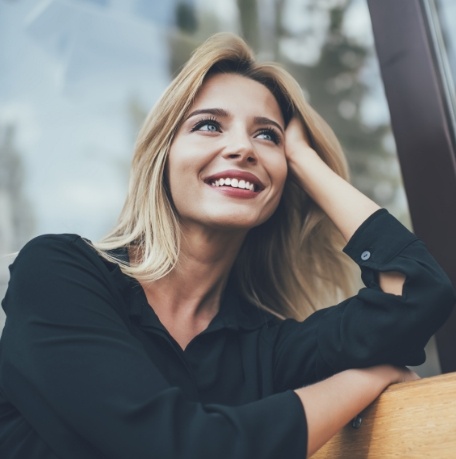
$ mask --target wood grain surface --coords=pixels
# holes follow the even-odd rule
[[[389,458],[406,459],[411,458],[456,459],[456,372],[415,381],[392,385],[372,404],[361,414],[362,422],[358,429],[347,426],[317,452],[311,459],[385,459]]]

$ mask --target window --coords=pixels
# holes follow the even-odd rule
[[[450,10],[454,10],[454,3],[446,0],[411,0],[403,3],[393,0],[368,0],[377,50],[390,111],[392,123],[415,233],[424,240],[431,252],[442,265],[454,283],[456,283],[456,245],[454,236],[456,232],[456,146],[454,107],[454,84],[450,70],[454,57],[454,33],[448,22],[455,15],[449,16]],[[436,335],[442,372],[456,371],[456,358],[453,350],[456,344],[456,313]]]
[[[15,252],[29,239],[37,234],[66,232],[79,233],[95,241],[107,233],[114,223],[121,208],[127,187],[129,163],[136,134],[147,112],[194,48],[208,36],[219,31],[232,31],[244,36],[262,60],[278,60],[298,79],[312,104],[332,126],[346,151],[354,184],[411,227],[411,222],[398,159],[396,155],[397,129],[394,125],[394,139],[377,59],[367,3],[363,0],[175,0],[163,2],[143,0],[0,0],[0,41],[9,45],[0,48],[0,213],[0,254]],[[442,21],[440,34],[450,68],[454,69],[454,27]],[[428,2],[429,14],[437,20],[452,17],[450,0]],[[7,266],[13,257],[1,257],[0,262],[0,298],[4,293],[8,277]],[[371,13],[383,2],[370,1]],[[404,13],[399,9],[395,21],[404,21]],[[391,90],[390,99],[401,95]],[[422,227],[414,220],[417,230]]]

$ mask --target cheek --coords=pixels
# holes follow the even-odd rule
[[[275,165],[273,167],[273,178],[276,183],[278,188],[280,188],[280,190],[283,190],[284,185],[288,175],[288,164],[285,155],[283,155],[277,160]]]
[[[276,209],[279,204],[283,194],[286,182],[288,175],[288,167],[285,155],[270,164],[270,177],[272,181],[273,185],[273,192],[271,200],[271,205],[269,208],[269,212],[274,213]]]
[[[178,187],[180,182],[186,177],[186,172],[191,166],[191,160],[185,148],[178,139],[173,142],[170,149],[167,160],[166,169],[166,175],[171,188]]]
[[[180,207],[181,201],[184,194],[182,190],[184,188],[183,183],[183,178],[185,178],[185,174],[183,174],[183,168],[185,168],[183,162],[179,157],[179,150],[173,151],[174,144],[170,150],[166,164],[165,177],[165,182],[167,185],[168,194],[171,200],[176,207]]]

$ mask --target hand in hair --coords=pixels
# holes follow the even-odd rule
[[[380,207],[338,175],[322,160],[315,150],[310,147],[304,127],[299,119],[295,118],[290,121],[286,131],[285,148],[289,167],[300,184],[309,195],[323,210],[338,228],[345,238],[348,241],[360,225],[372,214],[377,211]]]
[[[347,241],[352,237],[355,232],[366,219],[380,208],[378,205],[337,174],[325,163],[314,149],[310,146],[305,128],[300,120],[295,117],[290,122],[286,130],[285,149],[289,168],[307,194],[317,203],[337,227]],[[401,295],[405,278],[403,274],[395,272],[379,273],[380,286],[384,292]]]

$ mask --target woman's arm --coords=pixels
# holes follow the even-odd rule
[[[308,427],[308,457],[313,454],[354,417],[358,414],[377,398],[386,387],[390,384],[418,379],[417,374],[405,369],[384,365],[363,369],[353,369],[344,371],[316,384],[296,390],[305,410]]]
[[[196,458],[241,459],[254,458],[271,459],[279,457],[304,458],[307,446],[307,429],[301,404],[292,390],[241,405],[205,404],[190,400],[180,388],[167,380],[134,332],[132,318],[124,316],[128,308],[122,293],[127,286],[115,275],[118,271],[107,266],[89,245],[74,235],[37,237],[22,249],[11,268],[11,279],[3,305],[8,316],[0,345],[0,418],[7,422],[14,413],[20,413],[17,423],[11,422],[5,433],[16,439],[5,446],[0,432],[0,458],[10,458],[17,450],[20,457],[36,458],[45,444],[59,457],[70,459],[123,459],[130,457],[137,459],[166,458],[192,459]],[[43,441],[33,445],[33,454],[29,454],[27,441],[38,437]],[[18,422],[28,431],[25,436],[16,434]]]
[[[286,153],[289,166],[302,187],[330,218],[348,242],[360,225],[371,215],[381,208],[378,205],[334,172],[308,144],[301,122],[295,117],[287,127],[286,136]],[[380,274],[379,279],[380,286],[384,292],[401,295],[405,277],[402,273],[394,272],[385,272]]]
[[[350,368],[365,368],[383,364],[391,364],[396,366],[419,365],[425,361],[425,346],[429,339],[443,324],[451,312],[456,301],[455,291],[448,277],[420,240],[385,210],[379,210],[375,204],[334,173],[307,144],[299,122],[293,119],[287,131],[286,147],[291,171],[304,188],[329,216],[344,235],[351,238],[343,251],[361,268],[361,276],[365,286],[354,296],[335,306],[319,310],[302,323],[291,320],[284,321],[275,329],[274,345],[275,388],[279,391],[304,386]]]
[[[286,153],[289,167],[305,191],[322,209],[334,223],[348,242],[358,227],[371,215],[380,208],[377,204],[367,197],[334,172],[308,144],[301,122],[295,117],[289,124],[286,131]]]

